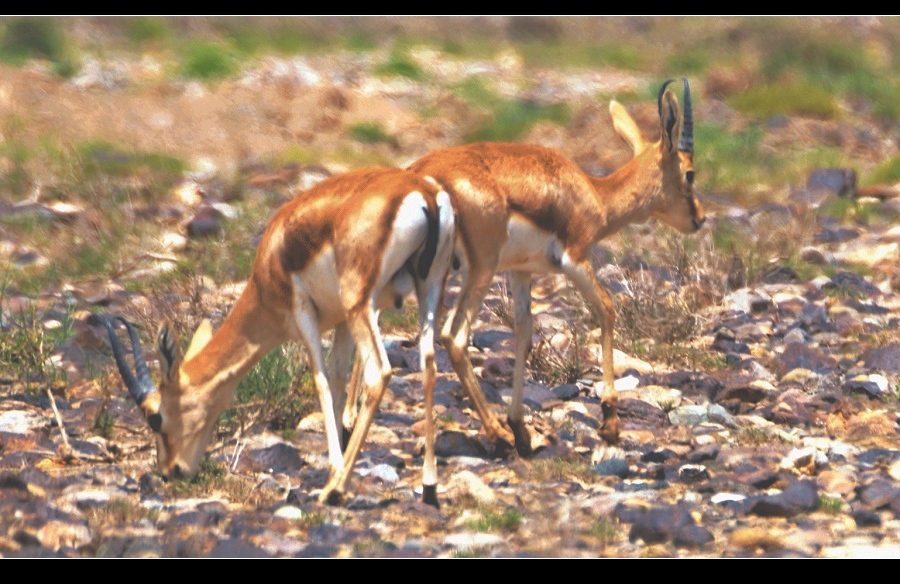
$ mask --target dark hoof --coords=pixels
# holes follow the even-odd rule
[[[343,454],[344,453],[349,442],[352,432],[352,428],[350,429],[342,426],[341,450]]]
[[[326,499],[326,503],[331,506],[341,506],[345,503],[345,498],[343,494],[337,491],[332,490],[328,495]]]
[[[440,508],[436,492],[436,485],[423,485],[423,503],[430,505],[437,509]]]
[[[524,458],[532,457],[533,453],[531,445],[531,435],[524,421],[517,422],[512,420],[508,420],[508,423],[514,434],[515,438],[515,447],[519,455]]]

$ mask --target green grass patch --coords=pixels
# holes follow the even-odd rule
[[[178,71],[183,77],[209,81],[220,79],[231,76],[237,71],[237,63],[227,49],[218,44],[202,41],[193,41],[185,47],[180,66]]]
[[[667,57],[665,61],[666,65],[666,70],[675,72],[679,75],[698,75],[706,71],[709,65],[709,52],[699,48],[694,48],[683,51],[674,53]]]
[[[480,532],[515,531],[521,525],[523,518],[523,513],[512,507],[508,507],[501,512],[493,511],[486,511],[476,518],[471,519],[465,523],[466,528]]]
[[[386,77],[401,77],[413,80],[424,80],[425,73],[420,66],[411,59],[405,52],[394,50],[386,61],[375,67],[374,74]]]
[[[322,152],[316,149],[312,149],[296,145],[292,145],[275,158],[274,165],[278,167],[282,167],[289,164],[315,165],[320,164],[323,157]]]
[[[22,17],[9,20],[0,40],[0,59],[13,64],[21,65],[31,59],[44,59],[56,62],[67,59],[67,41],[64,33],[54,18],[46,17]]]
[[[380,330],[384,333],[393,333],[395,334],[399,332],[411,334],[416,334],[420,329],[418,317],[418,310],[415,303],[405,302],[401,309],[388,309],[384,310],[380,313],[378,322]]]
[[[596,475],[590,472],[591,466],[589,461],[580,457],[561,457],[560,456],[533,461],[530,467],[530,473],[536,481],[570,481],[574,480],[580,482],[591,483],[595,481]]]
[[[777,154],[761,150],[759,146],[763,136],[762,130],[756,126],[751,126],[737,133],[730,133],[722,127],[701,122],[696,124],[694,129],[695,145],[695,164],[698,180],[709,190],[717,190],[746,189],[747,185],[767,181],[779,162]]]
[[[91,178],[101,175],[120,177],[139,175],[146,177],[150,175],[161,181],[170,182],[180,177],[189,168],[185,162],[177,158],[159,153],[150,153],[131,151],[119,147],[104,141],[91,141],[80,144],[76,149],[86,175]]]
[[[396,139],[387,132],[381,123],[377,122],[362,122],[349,126],[348,133],[352,139],[368,144],[386,143],[393,147],[397,145]]]
[[[274,430],[295,428],[301,419],[313,411],[317,406],[317,396],[304,353],[300,347],[295,345],[283,345],[268,355],[242,379],[236,390],[235,407],[224,414],[223,420],[244,423],[254,416],[269,423]]]
[[[900,181],[900,156],[896,156],[881,163],[877,166],[866,176],[862,182],[867,185],[872,185],[882,183],[892,183]]]
[[[344,47],[353,52],[361,53],[373,50],[377,47],[377,38],[369,32],[363,29],[356,29],[346,36],[343,41]]]
[[[136,16],[129,20],[125,34],[128,39],[132,44],[140,46],[153,43],[161,43],[168,40],[172,35],[172,31],[168,23],[163,18],[151,16]]]
[[[468,143],[482,141],[513,141],[522,136],[536,124],[542,121],[548,121],[563,125],[567,124],[571,117],[570,108],[565,104],[557,104],[545,105],[519,100],[499,101],[494,105],[491,120],[467,135],[464,139]]]
[[[820,496],[817,503],[817,507],[818,509],[827,513],[836,514],[840,513],[843,508],[843,500],[839,498],[824,496]]]
[[[788,84],[766,85],[754,87],[729,99],[729,104],[742,113],[761,119],[765,119],[779,114],[803,116],[825,119],[837,117],[839,109],[833,95],[820,85],[806,82]]]
[[[614,542],[618,535],[618,530],[614,521],[608,517],[604,517],[593,523],[587,534],[599,540],[600,544],[604,547]]]
[[[589,68],[614,68],[623,70],[634,71],[644,70],[646,66],[646,59],[638,49],[625,43],[611,43],[605,44],[560,42],[556,44],[536,43],[526,43],[516,44],[526,66],[545,67],[556,69]]]
[[[6,301],[6,291],[11,277],[8,272],[3,277],[0,287],[0,319],[4,329],[0,337],[0,376],[7,377],[42,387],[66,380],[65,371],[51,364],[49,359],[56,349],[71,336],[73,323],[68,313],[55,319],[61,324],[55,328],[46,328],[43,324],[49,314],[38,311],[34,304],[15,313],[7,313]]]

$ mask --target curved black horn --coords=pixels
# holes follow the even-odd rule
[[[663,83],[659,91],[658,96],[658,112],[661,117],[662,115],[662,98],[665,92],[668,85],[674,82],[674,79],[669,79]]]
[[[679,144],[678,149],[684,152],[693,153],[693,121],[692,106],[688,81],[686,78],[683,78],[684,96],[683,126],[681,139]]]
[[[143,396],[156,390],[156,388],[151,378],[145,361],[137,332],[133,325],[123,317],[120,316],[116,318],[123,323],[128,331],[132,345],[132,351],[135,369],[137,374],[137,381],[141,388]]]
[[[112,322],[104,316],[98,315],[107,330],[117,367],[131,396],[140,407],[147,395],[156,390],[150,378],[140,350],[140,344],[135,330],[123,317],[116,317],[126,325],[132,341],[134,358],[139,377],[135,377],[124,355],[124,348],[116,333]]]

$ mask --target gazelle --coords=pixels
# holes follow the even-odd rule
[[[150,378],[134,328],[122,318],[131,337],[136,376],[131,372],[112,323],[104,318],[117,364],[130,394],[139,405],[156,436],[159,471],[168,476],[189,476],[195,474],[220,414],[231,404],[238,381],[264,356],[287,340],[301,340],[307,349],[326,428],[331,478],[319,498],[334,505],[343,501],[347,481],[392,371],[376,321],[379,309],[399,302],[414,287],[419,300],[421,366],[424,376],[426,435],[423,499],[437,506],[432,403],[436,369],[434,358],[434,329],[443,287],[452,256],[456,225],[449,199],[434,180],[400,169],[360,169],[327,179],[277,211],[261,239],[249,282],[220,328],[214,334],[208,320],[196,330],[187,352],[181,357],[178,338],[168,323],[162,326],[157,337],[162,374],[158,390]],[[344,392],[354,346],[357,354],[354,381],[362,385],[364,403],[343,454],[337,422],[344,406]],[[326,369],[321,334],[336,328],[330,367]]]
[[[618,442],[618,399],[614,388],[613,359],[614,306],[610,296],[597,280],[589,258],[592,245],[629,224],[655,217],[685,233],[697,231],[705,221],[704,212],[694,192],[692,109],[688,82],[684,78],[684,113],[680,109],[676,95],[663,84],[657,97],[661,134],[659,142],[649,144],[623,106],[613,101],[609,106],[616,131],[633,149],[635,157],[615,173],[602,178],[590,176],[555,151],[540,146],[505,143],[476,143],[431,152],[410,166],[410,170],[434,177],[449,194],[457,216],[457,258],[462,264],[462,290],[440,334],[462,384],[477,409],[489,437],[513,441],[522,455],[531,453],[530,437],[524,423],[523,394],[525,361],[532,347],[531,273],[561,272],[570,278],[600,320],[604,386],[601,401],[604,419],[600,434],[608,444]],[[515,305],[515,361],[512,398],[508,418],[514,437],[490,411],[476,377],[467,350],[471,323],[498,271],[511,271],[511,291]]]

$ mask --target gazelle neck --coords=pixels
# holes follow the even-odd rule
[[[598,207],[605,210],[606,214],[595,239],[601,239],[618,231],[627,224],[644,222],[650,217],[653,207],[653,201],[662,191],[660,184],[660,166],[658,145],[651,145],[638,154],[617,171],[604,177],[590,177],[597,199]]]
[[[271,311],[265,310],[259,303],[254,279],[250,278],[249,283],[222,325],[199,351],[185,360],[180,367],[181,387],[185,390],[206,394],[213,404],[224,404],[222,411],[230,404],[238,383],[263,357],[286,339],[279,332],[285,328]]]

